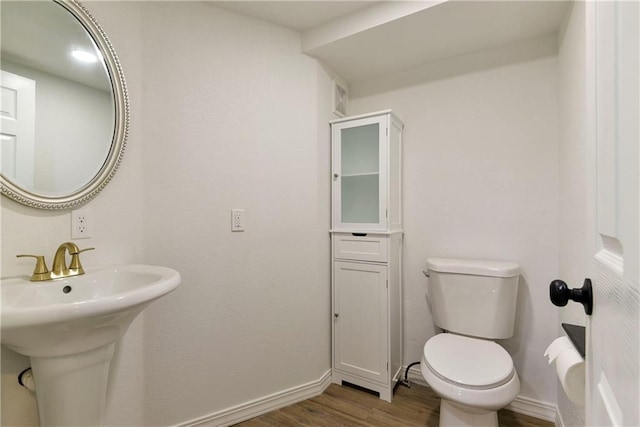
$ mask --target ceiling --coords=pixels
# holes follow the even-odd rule
[[[282,1],[258,1],[231,0],[227,1],[211,1],[210,3],[216,6],[245,15],[250,16],[301,32],[314,28],[377,3],[380,1],[302,1],[298,0]]]
[[[389,75],[449,58],[512,44],[558,32],[570,3],[560,0],[529,0],[495,1],[473,0],[371,1],[246,1],[242,0],[224,1],[204,0],[207,4],[266,21],[300,32],[303,52],[320,60],[347,83],[351,83]],[[52,29],[51,11],[35,8],[42,2],[4,2],[2,17],[2,57],[26,64],[35,63],[45,58],[66,58],[66,54],[51,55],[52,52],[64,52],[61,27]],[[78,74],[77,79],[95,87],[105,85],[104,68],[93,76],[71,63],[72,71],[60,71],[60,75]],[[41,29],[48,29],[57,37],[45,36],[40,39],[23,36],[11,38],[11,34],[25,31],[29,34],[39,33]],[[14,13],[9,6],[14,5],[22,7]],[[29,57],[21,56],[26,50],[34,53]],[[63,64],[50,64],[53,71]],[[24,43],[31,43],[30,47],[24,48]]]
[[[299,31],[302,35],[302,51],[320,60],[348,83],[380,77],[447,58],[473,53],[557,33],[571,2],[555,0],[486,1],[482,0],[418,1],[237,1],[209,2],[213,5]]]

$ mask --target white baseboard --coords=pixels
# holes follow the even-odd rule
[[[556,406],[548,403],[535,400],[523,396],[519,396],[511,403],[505,409],[515,412],[556,423],[558,426],[558,415]],[[415,366],[408,371],[408,378],[410,382],[423,385],[429,387],[422,375],[419,367]],[[403,371],[402,379],[404,379],[404,372],[406,368],[404,366]]]
[[[505,409],[515,412],[556,423],[557,410],[556,406],[549,403],[535,400],[523,396],[519,396],[511,403]]]
[[[317,380],[302,385],[217,412],[180,424],[174,427],[218,427],[232,425],[289,405],[320,395],[331,384],[331,370],[329,370]],[[512,411],[556,423],[560,427],[563,423],[558,418],[557,408],[551,404],[534,400],[526,397],[518,396],[512,403],[505,408]],[[419,367],[412,367],[408,372],[407,378],[412,383],[428,386],[421,373]],[[402,367],[401,380],[403,380],[406,367]]]
[[[251,401],[217,412],[180,424],[174,427],[219,427],[232,425],[298,402],[320,395],[331,384],[331,370],[328,370],[324,375],[317,380],[261,398]]]

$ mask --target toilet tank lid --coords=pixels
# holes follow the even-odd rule
[[[517,263],[500,261],[473,260],[448,258],[427,258],[427,268],[432,271],[443,273],[453,273],[474,275],[496,277],[514,277],[520,275],[520,267]]]

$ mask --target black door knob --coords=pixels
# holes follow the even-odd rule
[[[569,300],[575,301],[583,304],[586,315],[592,315],[593,305],[593,298],[591,281],[588,277],[585,281],[582,288],[569,289],[569,288],[565,282],[561,280],[555,280],[550,283],[550,298],[553,304],[557,306],[566,306]]]

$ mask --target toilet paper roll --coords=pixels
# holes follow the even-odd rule
[[[558,356],[561,352],[567,349],[574,348],[573,344],[567,336],[563,336],[558,338],[557,338],[549,345],[544,354],[544,355],[548,357],[548,362],[549,364],[553,363]]]
[[[585,401],[585,365],[583,357],[577,351],[567,336],[555,339],[545,351],[545,356],[549,356],[549,364],[555,362],[557,375],[568,398],[573,402],[579,405],[584,405]]]

